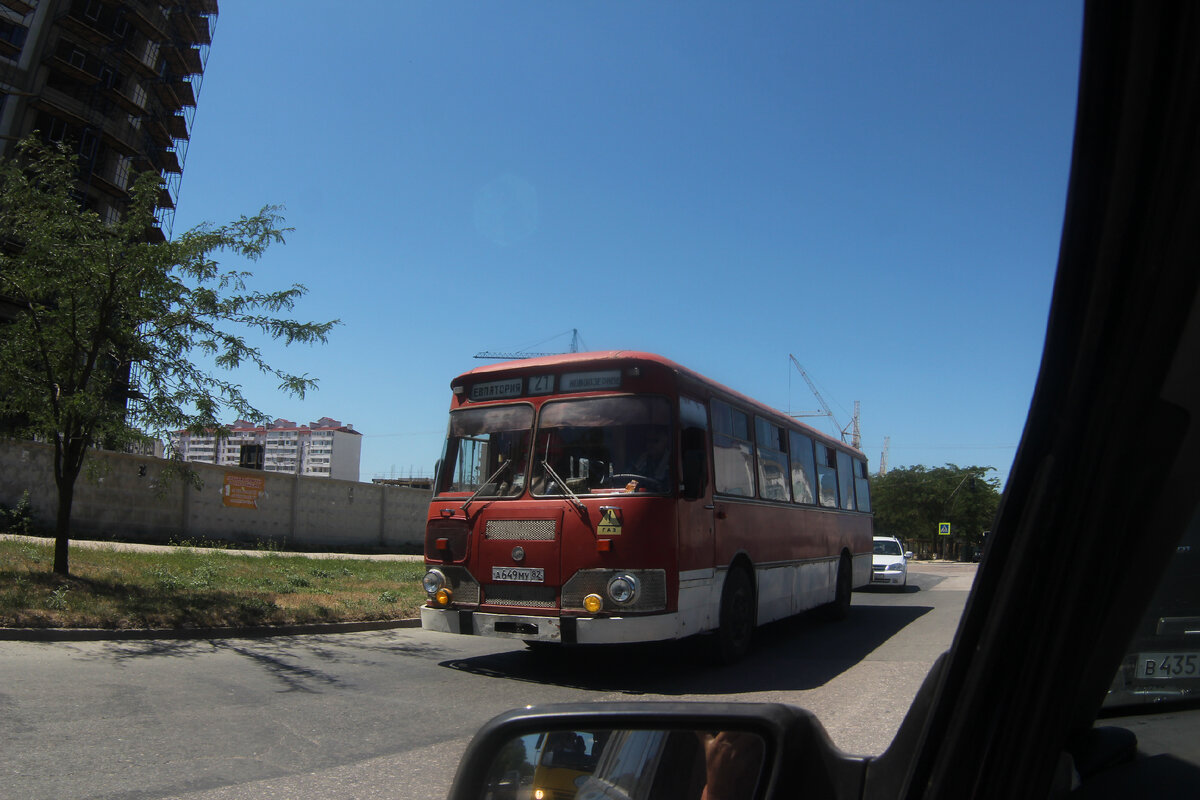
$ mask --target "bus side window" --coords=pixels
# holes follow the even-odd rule
[[[754,456],[749,423],[749,415],[715,398],[711,403],[713,428],[714,491],[735,496],[755,497],[755,479]]]
[[[799,503],[813,504],[817,502],[816,488],[816,478],[817,470],[816,465],[812,460],[812,439],[801,433],[790,431],[787,436],[792,446],[792,497]]]
[[[834,508],[838,506],[837,478],[835,450],[819,442],[816,446],[817,454],[817,468],[819,501],[821,506]]]
[[[796,503],[816,504],[816,494],[814,488],[816,484],[813,450],[813,442],[811,438],[795,431],[790,431],[791,455],[791,479],[794,498]]]
[[[840,495],[840,507],[847,510],[855,510],[854,485],[852,470],[851,457],[848,453],[837,451],[837,466]]]
[[[787,439],[782,428],[760,417],[755,417],[759,489],[762,499],[791,501],[787,447]]]
[[[706,496],[708,481],[707,456],[707,416],[704,404],[688,397],[680,396],[680,405],[682,480],[682,496],[686,499],[698,499]]]
[[[857,502],[858,510],[865,512],[871,512],[871,507],[868,475],[866,462],[855,458],[854,466],[855,470],[855,491]]]

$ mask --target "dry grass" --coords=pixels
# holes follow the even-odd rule
[[[75,548],[70,551],[71,578],[54,575],[52,545],[0,540],[0,627],[131,628],[231,627],[404,619],[414,617],[425,598],[419,582],[425,569],[420,562],[323,559],[271,553],[260,556],[235,555],[218,550],[197,551],[181,549],[154,553]]]

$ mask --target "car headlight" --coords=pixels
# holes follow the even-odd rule
[[[432,598],[442,589],[446,586],[447,580],[444,574],[439,569],[430,569],[423,578],[422,582],[423,588],[427,595]]]
[[[897,562],[887,566],[886,571],[895,571],[897,572],[904,571],[906,565],[902,562]]]
[[[639,586],[636,578],[627,574],[619,574],[610,579],[607,586],[607,591],[610,598],[619,605],[627,605],[635,601],[637,597]]]

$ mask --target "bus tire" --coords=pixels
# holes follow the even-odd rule
[[[719,625],[713,639],[712,655],[718,664],[731,664],[740,660],[749,650],[756,620],[755,602],[753,582],[747,569],[742,566],[735,566],[727,573],[721,597]]]
[[[840,558],[838,567],[834,601],[829,605],[829,616],[835,620],[841,620],[848,617],[850,609],[853,585],[853,568],[851,560],[847,554],[843,553]]]

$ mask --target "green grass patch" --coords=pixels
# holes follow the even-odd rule
[[[326,559],[271,553],[261,556],[234,555],[219,550],[203,551],[132,552],[72,547],[70,552],[71,576],[67,579],[52,573],[53,545],[0,540],[0,627],[129,628],[231,627],[404,619],[417,616],[425,598],[420,582],[425,568],[421,562]]]

